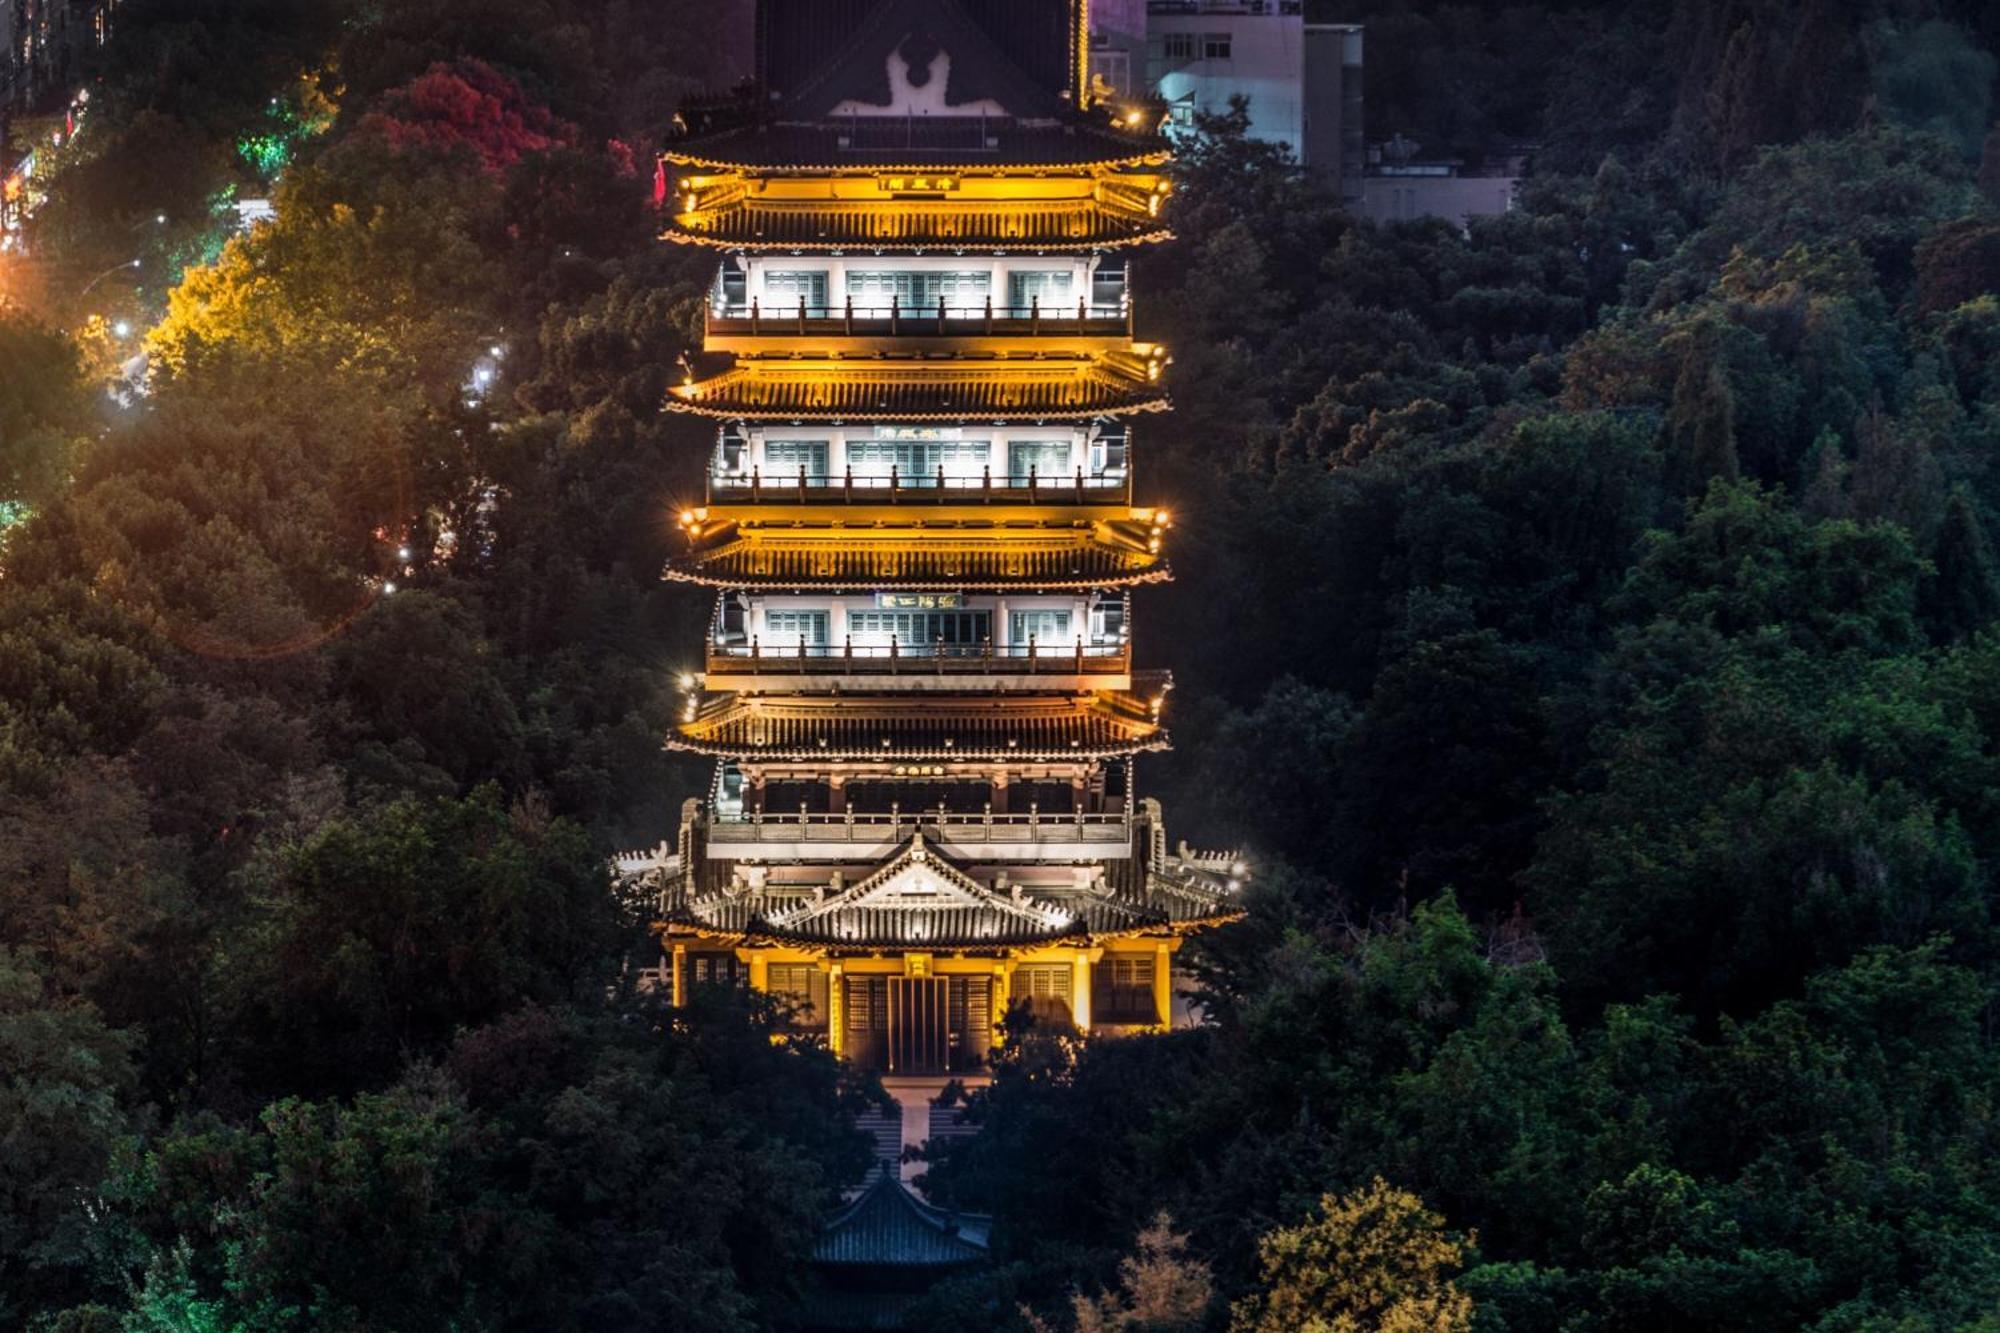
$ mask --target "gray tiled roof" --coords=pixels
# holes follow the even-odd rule
[[[813,1251],[813,1262],[825,1266],[951,1267],[980,1262],[988,1255],[990,1218],[952,1212],[921,1201],[890,1172],[882,1172],[871,1185],[826,1223]]]

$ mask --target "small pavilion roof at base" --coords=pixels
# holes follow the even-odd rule
[[[879,1266],[949,1268],[982,1262],[988,1255],[991,1218],[944,1209],[922,1201],[890,1171],[882,1171],[862,1192],[826,1222],[813,1250],[813,1262],[823,1267]]]

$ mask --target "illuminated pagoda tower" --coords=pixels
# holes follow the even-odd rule
[[[948,1077],[976,1077],[1014,1005],[1094,1033],[1155,1030],[1174,1021],[1173,957],[1189,933],[1235,917],[1231,858],[1169,851],[1157,803],[1135,796],[1134,756],[1161,747],[1166,674],[1135,669],[1130,648],[1134,589],[1166,577],[1167,511],[1134,502],[1135,420],[1163,409],[1164,348],[1133,339],[1128,256],[1163,238],[1166,149],[1151,112],[1093,104],[1086,80],[1086,0],[762,0],[756,94],[691,112],[662,164],[669,239],[718,252],[702,357],[667,406],[717,423],[705,503],[678,516],[686,543],[666,574],[715,590],[703,672],[687,679],[686,712],[669,744],[718,761],[707,799],[688,802],[677,845],[625,859],[626,871],[656,877],[673,997],[700,983],[741,983],[795,1000],[799,1023],[852,1062],[879,1071],[905,1108],[902,1140],[926,1137],[925,1103]]]

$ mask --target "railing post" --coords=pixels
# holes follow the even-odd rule
[[[946,331],[946,303],[943,295],[940,291],[937,310],[937,332],[942,336]]]
[[[853,481],[852,465],[845,468],[844,481],[844,499],[850,502],[852,501]]]
[[[753,336],[761,333],[761,321],[760,298],[753,297],[750,306],[750,318]]]
[[[752,635],[750,641],[751,651],[750,655],[753,663],[757,661],[761,655],[760,636]]]
[[[841,661],[845,663],[849,671],[854,670],[854,637],[851,633],[847,638],[846,647],[841,650]]]
[[[892,502],[897,502],[899,495],[899,467],[892,463],[889,475],[889,486]]]
[[[989,337],[993,332],[994,311],[992,297],[990,292],[985,296],[984,307],[984,322],[985,332]]]
[[[1030,804],[1028,821],[1031,828],[1039,827],[1039,805],[1038,800],[1031,800]]]
[[[1031,334],[1038,334],[1040,330],[1040,317],[1039,294],[1034,294],[1031,298],[1030,312],[1031,326]]]
[[[936,488],[941,493],[944,491],[946,483],[945,472],[941,464],[936,468]]]
[[[991,503],[992,497],[992,481],[990,464],[982,466],[982,490],[985,503]]]
[[[1079,635],[1075,641],[1075,669],[1078,674],[1082,674],[1084,663],[1085,646],[1083,637]]]
[[[890,332],[892,336],[899,332],[900,300],[899,294],[892,293],[890,312]]]
[[[1087,318],[1085,298],[1079,294],[1077,305],[1077,329],[1079,334],[1084,332]]]
[[[853,301],[851,294],[846,297],[844,307],[844,332],[851,336],[853,332]]]
[[[759,500],[761,496],[761,467],[753,467],[751,475],[751,487],[753,501]]]
[[[1075,471],[1076,502],[1080,505],[1084,502],[1085,478],[1083,469],[1080,464]]]
[[[808,481],[805,463],[801,463],[798,478],[799,500],[802,504],[806,502]]]
[[[990,673],[993,662],[993,641],[991,635],[982,636],[983,664]]]
[[[1027,658],[1031,670],[1037,656],[1037,635],[1031,633],[1027,646]]]
[[[945,650],[945,643],[944,638],[941,634],[936,637],[934,646],[935,666],[934,674],[943,675],[943,665]]]
[[[1038,482],[1038,465],[1031,463],[1028,475],[1028,487],[1031,502],[1035,499]]]

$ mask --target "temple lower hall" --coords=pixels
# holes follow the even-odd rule
[[[754,89],[685,111],[660,168],[668,241],[716,252],[702,353],[665,406],[715,423],[704,503],[676,515],[682,543],[665,576],[714,590],[702,669],[684,678],[685,710],[668,744],[715,760],[710,790],[685,804],[677,839],[620,859],[623,873],[657,884],[664,977],[677,1004],[700,985],[741,984],[790,999],[797,1028],[882,1078],[902,1111],[875,1124],[887,1160],[951,1124],[934,1100],[949,1079],[976,1085],[1012,1014],[1104,1035],[1156,1031],[1188,1017],[1177,997],[1175,957],[1190,934],[1237,918],[1235,858],[1171,850],[1160,807],[1134,785],[1139,755],[1164,748],[1168,674],[1135,664],[1131,636],[1146,585],[1168,578],[1169,510],[1140,500],[1144,421],[1165,410],[1166,349],[1135,337],[1130,264],[1169,234],[1161,217],[1171,190],[1159,108],[1099,99],[1087,77],[1087,0],[761,0]],[[817,1260],[827,1327],[895,1327],[895,1311],[936,1276],[984,1257],[985,1224],[931,1208],[890,1167],[830,1221]]]

